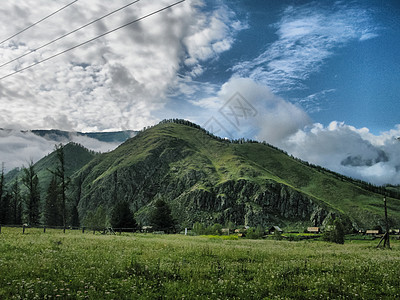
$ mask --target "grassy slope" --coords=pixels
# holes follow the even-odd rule
[[[246,158],[254,162],[261,168],[268,170],[284,180],[288,184],[331,205],[335,208],[351,216],[355,216],[358,218],[369,218],[376,214],[383,216],[383,196],[363,189],[347,181],[342,181],[329,174],[325,174],[301,163],[293,159],[281,152],[261,144],[245,144],[236,146],[237,152]],[[400,215],[400,200],[389,198],[388,203],[389,214],[392,219],[399,219]]]
[[[283,153],[266,145],[253,143],[241,144],[232,144],[216,140],[195,128],[173,123],[158,125],[141,133],[134,138],[129,140],[115,150],[111,152],[98,157],[84,168],[92,170],[90,180],[92,184],[98,180],[113,173],[116,169],[132,165],[142,161],[153,152],[160,148],[175,150],[186,151],[191,154],[170,164],[170,170],[200,170],[206,173],[214,186],[232,179],[236,180],[242,178],[261,184],[268,178],[296,189],[350,216],[362,220],[383,217],[383,205],[382,196],[365,190],[349,182],[340,180],[329,174],[325,174],[311,167],[307,166]],[[400,199],[388,199],[389,214],[392,219],[400,220]],[[170,172],[175,176],[180,176],[179,172]],[[205,186],[197,186],[197,188],[208,188]]]
[[[0,299],[157,299],[357,299],[400,299],[399,281],[400,245],[398,241],[392,241],[393,251],[376,250],[377,241],[359,241],[339,245],[316,241],[293,242],[265,240],[226,240],[176,235],[147,235],[143,234],[103,235],[83,234],[79,231],[63,231],[47,230],[44,235],[40,229],[28,229],[23,236],[20,228],[2,228],[0,248]]]

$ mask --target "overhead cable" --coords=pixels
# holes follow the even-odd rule
[[[65,53],[85,45],[98,39],[116,31],[123,28],[138,22],[149,17],[166,10],[181,3],[185,2],[185,0],[181,0],[172,4],[155,11],[139,18],[113,29],[106,32],[93,38],[62,51],[34,63],[26,67],[24,67],[6,75],[2,77],[0,77],[0,80],[2,80],[9,77],[38,65],[42,63],[52,59]]]
[[[0,42],[0,45],[10,40],[16,36],[22,33],[36,25],[40,23],[54,15],[61,11],[70,6],[79,0],[76,0],[68,4],[54,12],[47,16],[32,24],[20,31],[16,33],[11,36]]]
[[[111,15],[128,7],[140,1],[141,0],[137,0],[128,4],[109,13],[86,24],[67,33],[53,40],[38,47],[7,62],[0,65],[0,68],[9,64],[30,54],[50,45],[74,33],[82,29],[99,21]]]

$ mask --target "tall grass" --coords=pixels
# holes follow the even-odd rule
[[[65,234],[57,230],[48,230],[44,235],[42,230],[30,229],[23,236],[20,229],[3,227],[0,236],[0,299],[46,299],[53,298],[76,299],[86,298],[95,299],[218,299],[286,299],[325,299],[330,298],[395,299],[400,297],[400,243],[394,240],[392,250],[380,250],[375,248],[377,242],[367,241],[356,241],[342,245],[330,244],[319,241],[303,241],[299,242],[256,240],[231,240],[212,238],[205,236],[192,237],[176,235],[126,234],[111,236],[86,234],[76,231],[69,231]]]

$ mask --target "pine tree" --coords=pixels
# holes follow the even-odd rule
[[[73,205],[70,215],[71,215],[70,220],[70,225],[73,227],[79,227],[80,225],[79,214],[78,209],[76,205]]]
[[[40,201],[39,180],[37,174],[35,173],[34,166],[33,162],[31,161],[28,167],[23,169],[23,173],[22,182],[26,187],[28,192],[26,196],[27,220],[30,225],[35,225],[39,224],[39,215],[40,217],[39,210]]]
[[[137,228],[137,224],[132,212],[130,209],[129,203],[127,201],[124,201],[117,203],[112,212],[111,219],[111,225],[113,228],[122,229],[126,229],[130,228],[135,229]]]
[[[174,231],[175,227],[175,222],[172,216],[170,207],[169,206],[166,202],[162,200],[158,200],[155,204],[155,208],[151,215],[150,216],[150,225],[154,227],[152,228],[156,231],[163,231],[167,233],[170,233]]]
[[[59,163],[55,171],[51,171],[57,178],[60,185],[60,196],[61,194],[60,210],[62,218],[62,224],[65,228],[66,224],[67,213],[66,210],[66,202],[67,200],[66,193],[69,183],[69,179],[66,175],[65,169],[65,165],[64,146],[61,144],[55,146],[56,155]]]
[[[4,192],[4,163],[2,163],[2,167],[0,177],[0,224],[6,224],[5,217],[6,219],[7,213],[7,211],[6,213],[8,207],[5,202],[5,198],[3,194]]]
[[[44,223],[49,226],[61,226],[62,224],[62,218],[60,212],[59,189],[56,176],[53,176],[51,181],[48,187],[47,193],[45,201],[44,214]]]
[[[20,190],[18,177],[17,177],[14,182],[11,189],[11,195],[10,216],[11,214],[10,220],[10,224],[17,225],[21,225],[22,223],[22,203],[20,194]]]
[[[10,224],[11,215],[10,217],[11,210],[10,212],[11,207],[10,206],[12,198],[11,194],[7,192],[5,194],[3,190],[3,192],[4,194],[0,202],[0,224],[5,224],[3,225]]]
[[[73,202],[70,211],[70,218],[69,222],[71,226],[75,227],[79,227],[80,225],[78,206],[81,199],[82,192],[82,188],[83,180],[82,175],[81,173],[74,182],[74,186],[76,187],[76,190]]]

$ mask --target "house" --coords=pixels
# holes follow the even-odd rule
[[[369,235],[379,235],[380,234],[379,230],[366,230],[366,234]]]
[[[152,229],[152,226],[143,226],[142,228],[142,232],[146,233],[154,231]]]
[[[234,231],[232,230],[231,230],[228,228],[222,228],[221,232],[223,233],[221,234],[225,234],[228,235]]]
[[[313,233],[317,234],[320,233],[320,228],[318,227],[308,227],[307,230],[308,233]]]
[[[268,231],[269,234],[274,234],[279,233],[279,234],[283,233],[283,231],[280,227],[276,226],[272,226]]]

